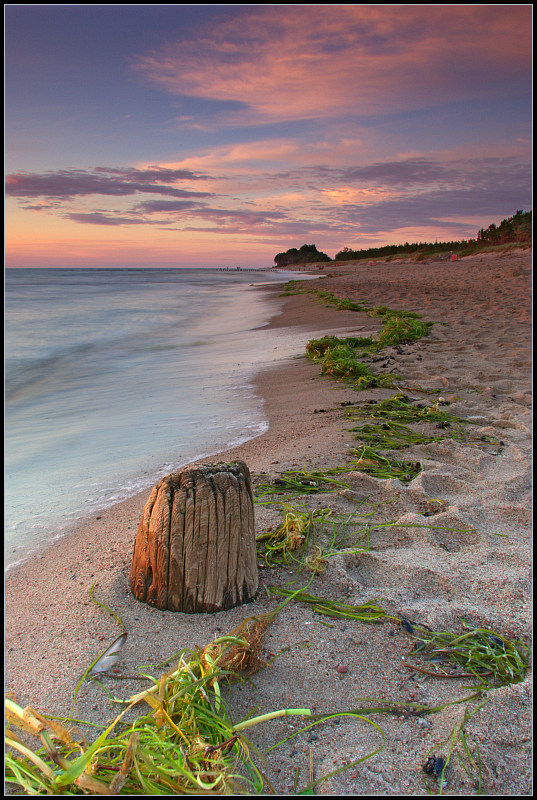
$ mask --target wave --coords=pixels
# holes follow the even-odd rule
[[[80,357],[94,349],[93,345],[87,344],[81,344],[63,352],[32,359],[13,359],[7,358],[5,364],[5,400],[9,403],[20,399],[25,395],[48,381],[53,381],[59,373],[65,371],[78,362]]]
[[[26,356],[16,357],[7,355],[5,362],[5,401],[10,404],[21,400],[32,393],[50,390],[57,391],[59,383],[101,375],[105,371],[120,365],[124,369],[129,360],[138,357],[165,354],[171,351],[182,351],[211,344],[210,338],[202,339],[189,337],[184,331],[185,323],[176,323],[178,329],[174,336],[167,325],[165,336],[158,330],[140,330],[135,335],[131,332],[99,339],[91,342],[81,342],[68,345],[47,354],[31,357]]]

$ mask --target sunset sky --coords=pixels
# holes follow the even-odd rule
[[[397,243],[474,238],[479,229],[521,210],[531,210],[531,119],[532,5],[12,5],[5,7],[5,58],[6,266],[272,266],[274,254],[308,242],[332,257],[345,246],[358,249]]]

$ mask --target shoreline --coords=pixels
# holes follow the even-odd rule
[[[161,469],[152,475],[146,470],[147,478],[135,478],[134,474],[126,479],[126,484],[113,486],[108,492],[117,496],[108,501],[104,499],[101,504],[93,498],[88,498],[88,507],[72,513],[67,511],[52,521],[40,522],[41,527],[48,537],[31,545],[28,552],[13,561],[8,546],[4,550],[4,577],[27,561],[37,558],[58,540],[68,537],[97,515],[136,496],[151,491],[152,486],[167,473]],[[273,308],[267,310],[267,321],[253,327],[251,333],[268,328],[270,319],[280,313],[277,301],[278,296],[287,280],[298,277],[298,273],[279,269],[283,276],[278,279],[258,284],[244,284],[244,288],[249,290],[253,286],[260,298],[273,295]],[[219,452],[224,452],[238,444],[229,443],[219,445],[217,450],[211,452],[210,448],[200,448],[199,453],[187,456],[187,460],[180,462],[181,467],[204,458],[212,458],[217,456]],[[256,428],[263,429],[265,422],[257,424],[253,422],[234,438],[242,443],[258,435]],[[250,389],[253,374],[251,369],[243,374],[244,388]],[[251,415],[253,421],[256,416],[256,410],[252,408]],[[127,485],[136,482],[140,485],[136,487]],[[261,270],[251,270],[256,273]],[[262,402],[260,396],[257,401]],[[180,469],[179,465],[173,469]]]
[[[351,299],[422,313],[424,319],[449,324],[433,326],[431,336],[400,348],[388,348],[386,370],[395,370],[410,383],[440,390],[451,400],[454,413],[474,418],[479,431],[492,431],[504,441],[500,454],[447,441],[416,449],[425,469],[409,486],[352,472],[352,491],[363,497],[373,495],[401,526],[395,537],[388,529],[376,532],[371,551],[359,557],[337,556],[314,582],[315,592],[354,603],[381,596],[385,606],[437,629],[456,629],[462,614],[471,622],[529,641],[531,634],[531,495],[528,485],[531,475],[531,254],[527,253],[471,257],[449,264],[324,265],[322,287]],[[8,574],[5,585],[6,635],[6,686],[19,700],[52,714],[68,714],[77,680],[99,652],[118,634],[117,623],[88,598],[93,583],[97,597],[121,616],[130,634],[120,662],[130,674],[141,664],[159,662],[186,646],[202,645],[233,628],[245,617],[272,609],[278,603],[263,590],[254,604],[203,617],[157,611],[134,601],[126,583],[136,530],[149,490],[105,510]],[[400,661],[408,656],[409,642],[396,627],[331,620],[329,628],[307,607],[291,603],[269,629],[265,645],[275,653],[291,648],[252,679],[256,688],[230,689],[230,704],[236,719],[259,703],[264,711],[289,705],[314,706],[326,711],[356,708],[358,698],[380,696],[433,703],[460,698],[466,681],[433,680],[409,674]],[[342,412],[342,404],[394,393],[385,389],[358,393],[319,374],[319,367],[302,357],[260,371],[255,382],[269,420],[269,430],[235,448],[216,454],[211,460],[243,458],[253,473],[276,475],[286,469],[339,466],[355,443]],[[421,767],[428,753],[461,719],[462,706],[453,705],[427,719],[375,718],[385,735],[384,753],[315,787],[318,794],[426,794]],[[490,691],[487,704],[467,725],[468,741],[481,747],[486,790],[497,794],[531,794],[531,675],[525,681]],[[266,771],[282,794],[290,792],[297,766],[306,774],[311,751],[316,778],[378,746],[378,735],[355,722],[344,722],[313,739],[300,738],[270,754]],[[311,338],[328,333],[365,336],[379,329],[380,322],[362,313],[326,308],[307,293],[282,298],[282,310],[268,324]],[[103,723],[114,715],[97,685],[84,684],[77,699],[77,717]],[[441,496],[447,505],[441,519],[445,527],[475,529],[472,537],[425,530],[419,511],[424,501]],[[252,734],[255,744],[264,749],[289,734],[287,722]],[[453,768],[445,794],[477,793],[462,770]],[[296,569],[262,570],[263,585],[297,580]],[[256,532],[275,522],[275,510],[256,506]],[[319,504],[333,503],[352,511],[353,505],[336,491],[320,495]],[[132,690],[129,684],[120,687],[124,697]]]
[[[86,534],[87,525],[92,527],[93,521],[105,519],[110,514],[113,518],[116,513],[130,515],[132,506],[132,513],[140,513],[153,487],[160,479],[159,475],[143,489],[135,492],[122,500],[96,509],[92,513],[67,523],[57,536],[36,546],[29,554],[19,561],[7,566],[4,575],[6,579],[28,564],[31,570],[31,565],[47,557],[47,552],[80,533]],[[263,460],[263,453],[276,446],[272,439],[271,422],[267,417],[268,430],[249,438],[240,444],[226,447],[213,453],[191,459],[184,466],[195,463],[205,463],[211,460],[248,457],[250,450]],[[259,367],[251,383],[263,407],[266,407],[265,394],[271,395],[272,375],[281,371],[285,384],[294,379],[299,387],[302,378],[295,379],[296,364],[291,362],[294,357],[284,358],[269,366]],[[296,314],[294,307],[288,315],[281,307],[262,328],[266,329],[281,328],[292,331],[296,326],[280,321]],[[328,325],[325,332],[332,332],[335,328],[328,323],[336,314],[335,321],[340,322],[339,313],[328,309],[324,323]],[[269,283],[258,288],[278,297],[281,291]],[[324,329],[311,324],[311,332],[323,333]],[[314,375],[319,371],[311,365],[308,371]],[[260,445],[248,445],[261,439]],[[355,321],[354,316],[349,312],[350,321]],[[343,333],[345,328],[338,328]],[[303,354],[297,352],[297,357]],[[275,413],[277,417],[279,408]]]

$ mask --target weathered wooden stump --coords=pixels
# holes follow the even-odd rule
[[[214,612],[231,608],[253,599],[258,589],[258,575],[254,523],[253,495],[249,470],[245,462],[237,461],[230,464],[215,464],[190,467],[164,477],[154,488],[144,508],[136,537],[129,581],[132,592],[137,599],[161,609],[189,613]]]

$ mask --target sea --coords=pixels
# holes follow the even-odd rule
[[[276,270],[124,268],[18,269],[5,270],[5,568],[11,568],[71,529],[78,522],[155,484],[161,477],[199,458],[213,455],[263,433],[268,427],[261,400],[254,392],[253,379],[259,368],[297,354],[297,339],[266,327],[279,308],[275,295],[264,288],[297,277],[296,273]]]

